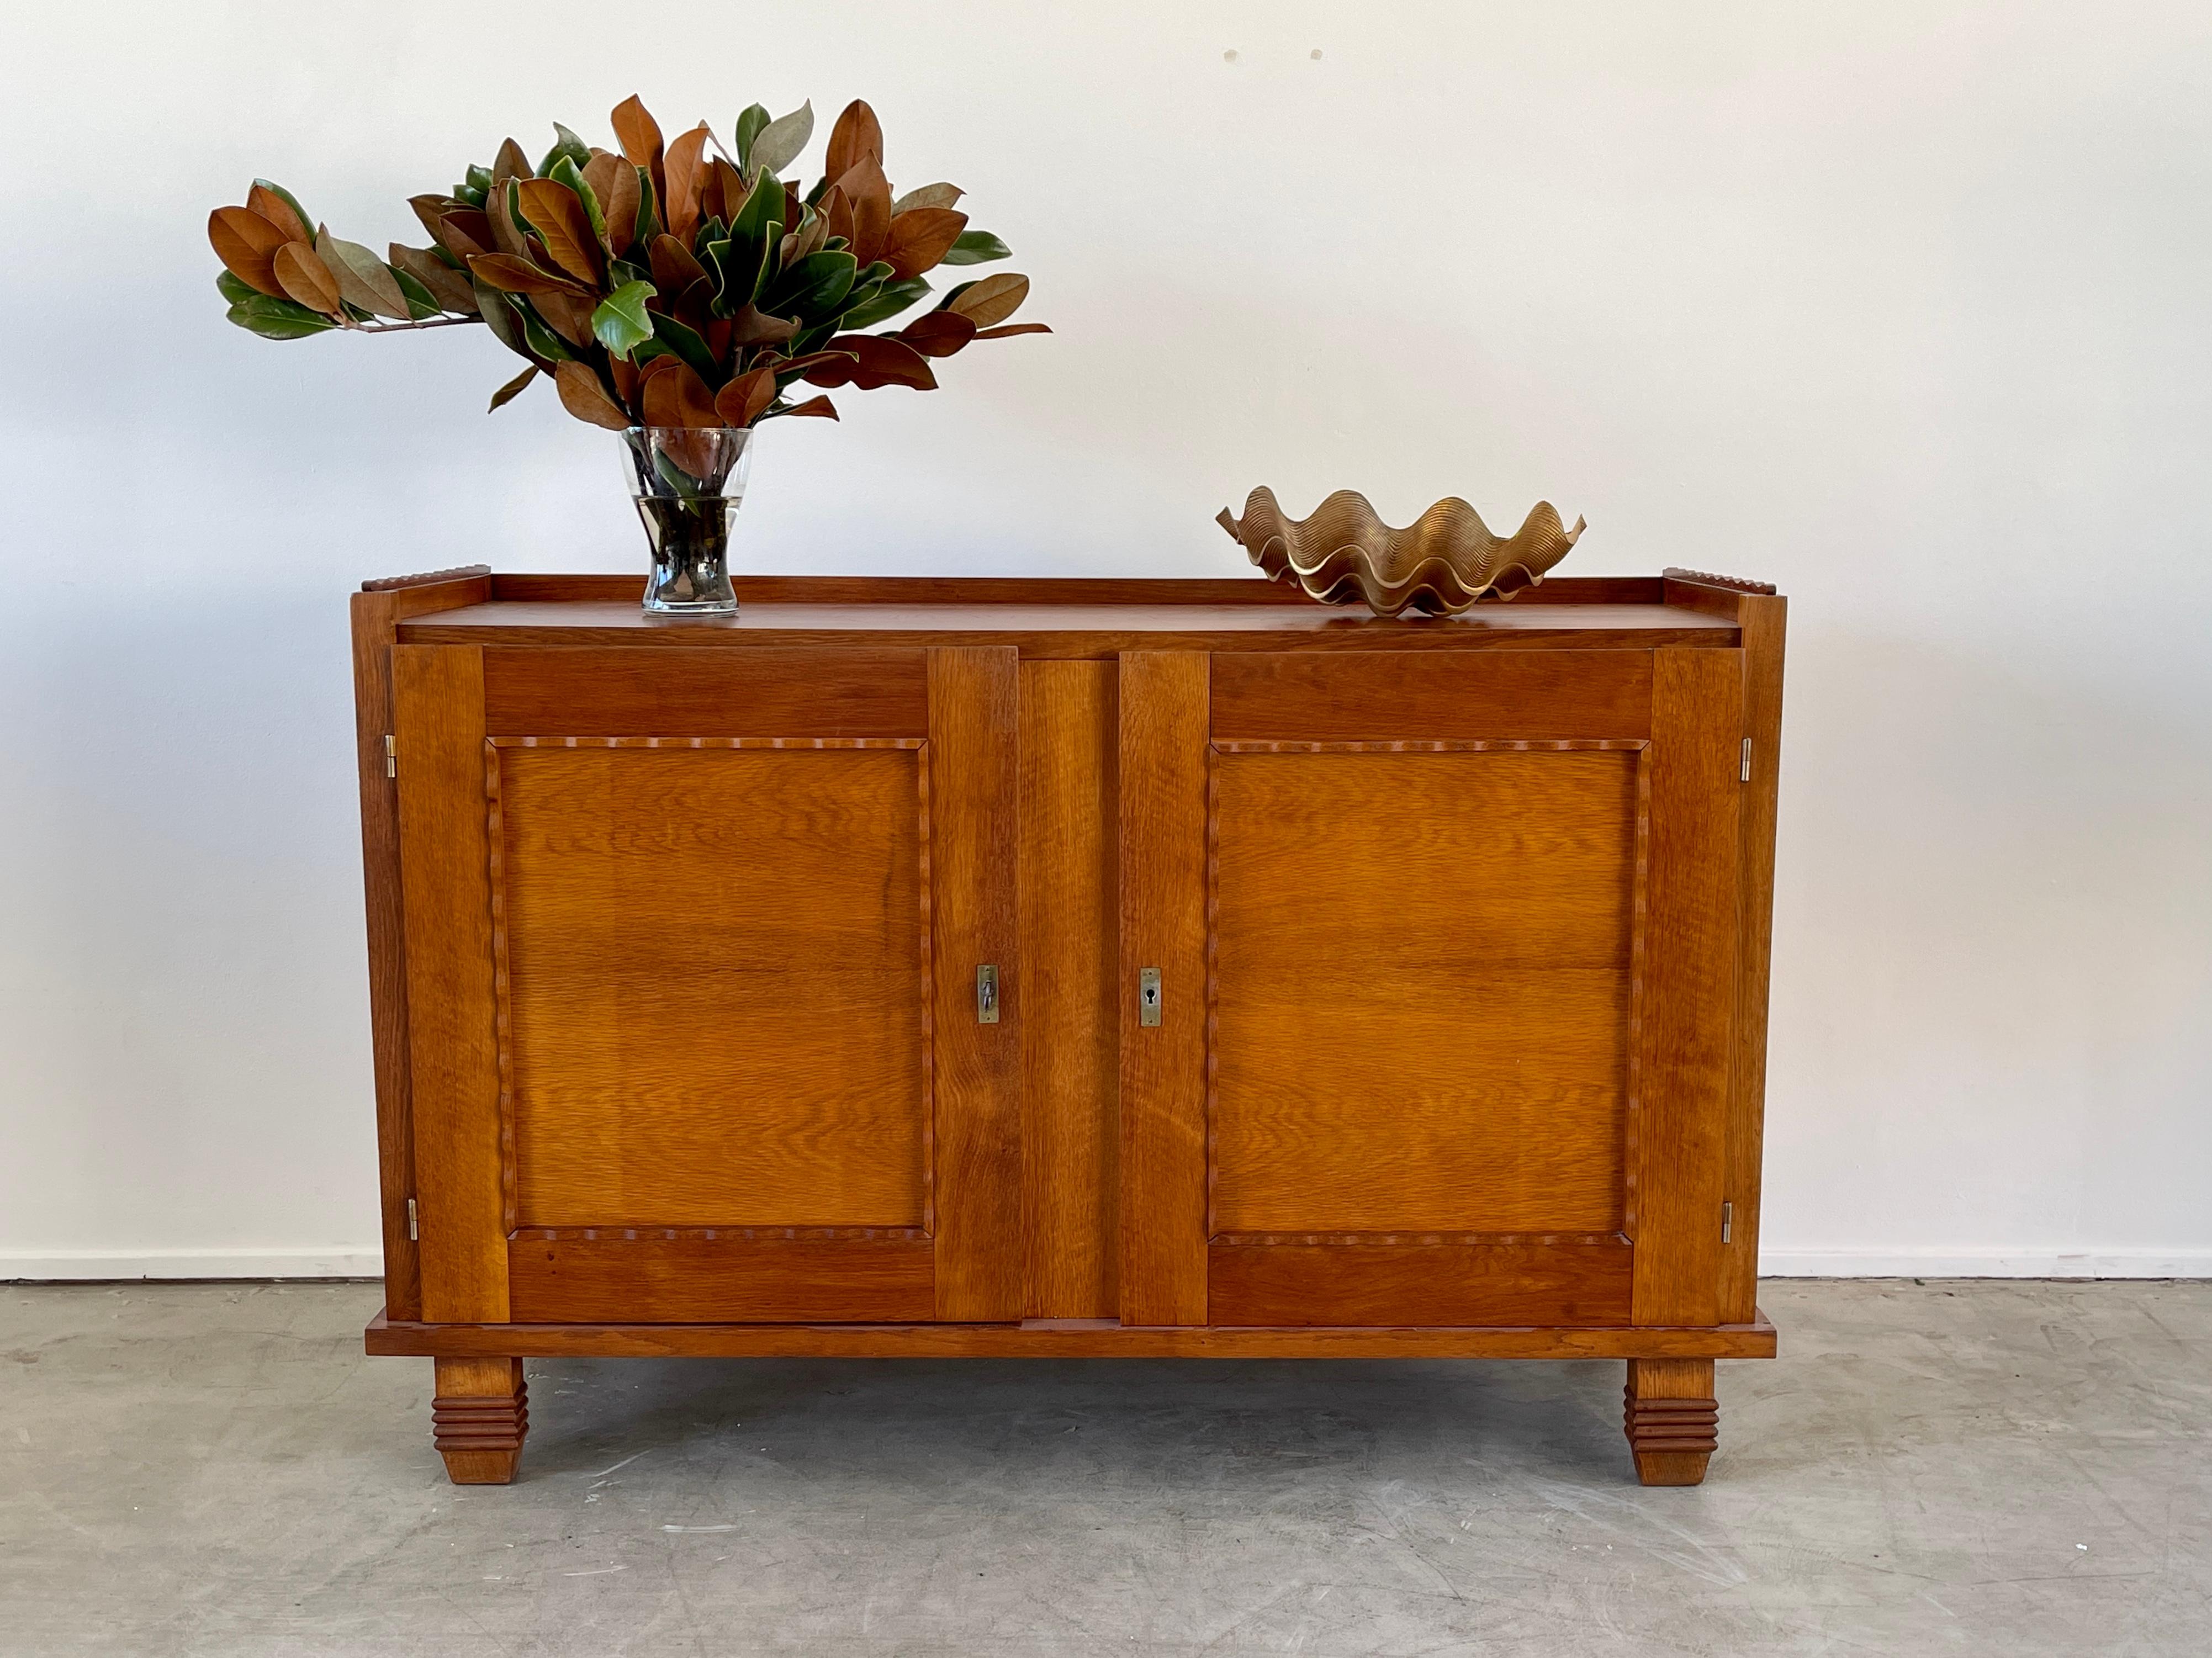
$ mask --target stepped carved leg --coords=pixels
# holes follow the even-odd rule
[[[1717,1410],[1713,1385],[1714,1364],[1711,1359],[1629,1359],[1625,1398],[1625,1431],[1633,1453],[1639,1480],[1646,1486],[1696,1485],[1704,1480],[1711,1455],[1717,1447]]]
[[[527,1395],[520,1359],[434,1359],[434,1437],[453,1483],[459,1485],[504,1485],[513,1480],[528,1424]]]

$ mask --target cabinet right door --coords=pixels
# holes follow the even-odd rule
[[[1716,1322],[1735,963],[1742,653],[1731,648],[1133,654],[1121,662],[1121,1309],[1125,1323],[1236,1326],[1698,1326]]]

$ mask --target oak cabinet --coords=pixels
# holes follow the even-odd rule
[[[437,1359],[437,1442],[456,1480],[510,1479],[527,1421],[520,1359],[562,1353],[1593,1357],[1628,1360],[1627,1432],[1647,1483],[1693,1483],[1714,1446],[1712,1360],[1774,1351],[1753,1297],[1783,600],[1720,577],[1565,580],[1456,618],[1389,621],[1323,610],[1263,582],[750,580],[733,623],[648,622],[623,578],[497,577],[473,569],[369,585],[354,606],[388,1291],[368,1349]]]

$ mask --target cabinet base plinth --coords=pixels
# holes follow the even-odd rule
[[[506,1485],[514,1479],[528,1425],[527,1393],[520,1359],[438,1358],[433,1411],[434,1443],[443,1458],[451,1482],[459,1485]]]

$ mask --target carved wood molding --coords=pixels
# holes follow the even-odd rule
[[[422,573],[366,580],[361,585],[362,592],[383,592],[491,575],[490,566],[483,564],[475,564]]]
[[[1778,591],[1775,585],[1721,574],[1696,571],[1677,567],[1668,567],[1662,571],[1663,578],[1721,588],[1750,595],[1771,596]]]
[[[1633,1382],[1624,1391],[1624,1432],[1635,1453],[1683,1453],[1710,1454],[1717,1448],[1717,1406],[1716,1399],[1638,1398]]]

